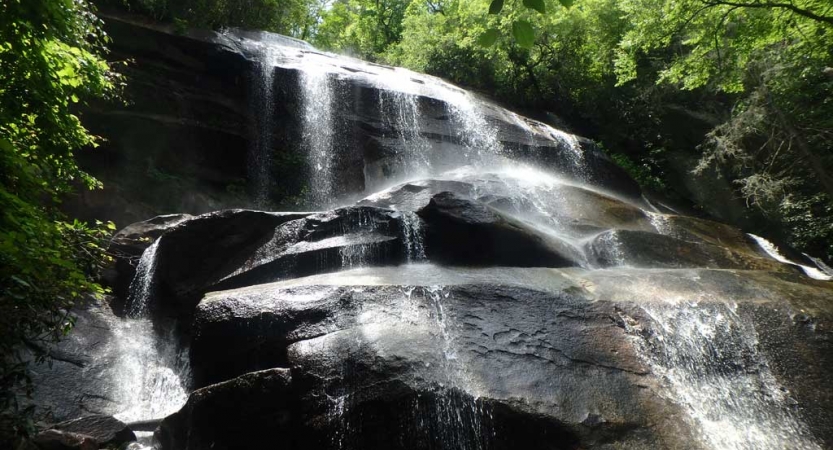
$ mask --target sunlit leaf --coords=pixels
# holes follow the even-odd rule
[[[546,13],[544,0],[523,0],[523,3],[527,8],[535,10],[542,14]],[[563,0],[568,1],[570,0]]]
[[[534,45],[535,37],[534,29],[530,23],[524,20],[518,20],[513,23],[512,30],[513,35],[518,45],[524,48],[530,48]]]
[[[500,32],[496,29],[493,28],[488,30],[478,37],[477,41],[478,45],[485,47],[489,47],[495,44],[496,41],[500,35]]]

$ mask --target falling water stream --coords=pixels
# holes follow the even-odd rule
[[[820,450],[820,446],[811,438],[811,434],[792,408],[789,392],[777,382],[759,349],[758,331],[749,317],[745,317],[736,304],[708,299],[706,293],[700,298],[662,298],[663,293],[658,293],[658,302],[640,306],[651,319],[650,328],[629,329],[632,333],[645,337],[639,340],[643,356],[652,367],[654,372],[666,382],[670,397],[685,408],[706,447],[716,450],[747,450],[770,449]],[[636,322],[625,319],[626,324]]]
[[[126,316],[118,321],[113,328],[113,343],[119,356],[114,365],[112,376],[116,388],[115,401],[122,407],[115,417],[127,423],[139,421],[161,419],[179,410],[186,401],[190,372],[187,349],[181,347],[171,327],[162,333],[154,324],[149,313],[149,305],[154,293],[154,276],[156,272],[158,247],[162,239],[160,237],[143,252],[131,284]],[[140,442],[130,448],[137,450],[150,448],[150,436],[139,434]]]

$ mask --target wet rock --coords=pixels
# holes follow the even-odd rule
[[[725,224],[709,220],[686,216],[674,215],[666,215],[663,220],[665,225],[660,225],[660,232],[679,239],[691,242],[704,243],[727,248],[735,252],[757,257],[768,257],[751,238],[739,229]]]
[[[109,251],[125,257],[134,258],[140,257],[143,251],[154,241],[161,236],[171,228],[194,217],[187,214],[171,214],[165,215],[157,216],[147,220],[130,224],[116,233],[111,240],[110,244]]]
[[[782,264],[772,259],[752,252],[747,248],[742,248],[743,253],[709,243],[702,239],[694,242],[648,232],[625,230],[612,230],[601,233],[585,245],[585,251],[591,263],[601,267],[622,266],[664,268],[713,268],[774,271],[796,271],[792,266]]]
[[[107,252],[114,257],[113,265],[105,270],[103,276],[105,284],[111,287],[115,295],[121,298],[127,298],[129,285],[135,274],[135,270],[142,253],[157,239],[172,228],[194,217],[187,214],[172,214],[153,217],[145,221],[135,223],[127,226],[116,233],[111,240]]]
[[[725,415],[727,433],[757,416],[775,418],[765,442],[784,443],[777,433],[803,433],[828,442],[830,396],[811,393],[822,390],[831,364],[829,356],[830,286],[792,273],[690,269],[597,271],[540,268],[448,269],[425,264],[383,268],[371,267],[208,294],[197,309],[192,358],[205,383],[272,366],[292,367],[292,388],[287,392],[293,431],[288,435],[298,448],[492,448],[606,448],[701,448],[699,423],[685,412]],[[764,388],[743,394],[747,411],[728,410],[723,401],[735,393],[710,389],[732,389],[733,383]],[[715,354],[687,353],[686,346],[707,340]],[[804,419],[812,431],[801,431],[798,416]],[[790,411],[793,404],[802,405],[801,413]]]
[[[75,326],[68,336],[56,344],[40,350],[49,354],[51,363],[34,364],[30,367],[34,390],[31,398],[23,400],[36,405],[36,418],[47,423],[56,423],[91,414],[116,414],[120,409],[111,381],[112,371],[119,356],[114,345],[114,324],[118,319],[110,308],[111,297],[95,297],[89,296],[70,311],[76,318]]]
[[[578,265],[583,258],[580,252],[565,242],[545,234],[484,204],[460,197],[452,193],[447,192],[435,195],[427,206],[417,213],[425,223],[425,236],[426,252],[429,259],[447,264],[484,266],[489,265],[531,267],[560,267]]]
[[[192,450],[213,449],[218,450],[239,449],[278,448],[287,449],[304,447],[292,447],[293,439],[291,397],[291,376],[288,369],[272,369],[247,374],[225,382],[205,387],[192,392],[185,406],[178,412],[164,419],[155,434],[164,449]]]
[[[98,450],[99,444],[93,437],[73,432],[50,429],[37,434],[33,440],[34,444],[41,450]]]
[[[171,307],[184,314],[189,314],[205,292],[273,281],[369,263],[388,264],[401,262],[405,257],[402,239],[401,214],[367,207],[353,207],[322,213],[268,213],[252,211],[229,211],[201,216],[165,235],[159,244],[157,276],[154,282],[162,297],[168,298]]]
[[[198,308],[192,354],[195,373],[220,374],[230,367],[242,372],[270,365],[293,367],[293,394],[298,398],[296,435],[305,448],[331,448],[340,442],[350,448],[468,448],[478,441],[490,448],[510,448],[524,442],[524,448],[578,448],[583,444],[608,441],[662,447],[665,438],[648,429],[648,425],[674,409],[657,397],[649,371],[627,342],[626,332],[609,318],[616,316],[615,304],[587,301],[588,291],[552,271],[544,269],[458,270],[448,271],[430,266],[409,266],[400,268],[370,268],[209,294]],[[588,409],[602,418],[590,425],[586,423]]]
[[[376,193],[358,202],[357,204],[411,211],[416,211],[428,205],[433,196],[442,192],[451,192],[458,196],[476,200],[514,217],[520,217],[570,237],[584,237],[611,228],[645,231],[655,231],[648,215],[638,207],[639,203],[633,203],[584,187],[569,184],[564,180],[530,169],[519,169],[500,172],[468,173],[464,170],[450,172],[436,178],[408,182]]]
[[[59,423],[51,427],[57,430],[85,435],[93,438],[103,447],[118,447],[128,442],[135,441],[136,437],[132,430],[123,422],[111,416],[105,415],[92,415]]]

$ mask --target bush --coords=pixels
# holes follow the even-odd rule
[[[3,69],[3,83],[0,89],[0,448],[10,448],[32,429],[31,409],[21,409],[15,392],[22,388],[31,389],[26,369],[32,352],[39,362],[47,356],[37,352],[42,343],[55,341],[67,333],[73,322],[67,311],[82,295],[104,291],[94,280],[97,270],[105,261],[103,244],[114,226],[97,223],[92,226],[65,218],[57,209],[61,196],[82,185],[92,189],[101,185],[76,165],[74,152],[96,145],[96,138],[88,133],[74,113],[75,105],[93,97],[106,97],[115,94],[119,79],[102,59],[107,40],[100,23],[84,0],[7,0],[0,3],[0,65]]]

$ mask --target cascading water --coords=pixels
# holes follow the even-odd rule
[[[488,122],[480,110],[478,104],[471,94],[465,91],[448,90],[444,98],[447,102],[454,129],[458,131],[458,137],[464,144],[466,151],[465,158],[476,164],[489,164],[493,162],[495,157],[503,155],[503,147],[499,140],[496,128]]]
[[[148,302],[152,295],[153,281],[157,259],[156,257],[159,243],[158,239],[144,251],[140,259],[136,269],[136,273],[130,285],[127,311],[129,317],[138,318],[142,318],[146,316],[148,311]]]
[[[248,158],[248,173],[253,182],[255,202],[258,207],[264,207],[268,205],[272,182],[270,175],[273,121],[273,100],[274,96],[273,89],[274,81],[273,77],[274,67],[269,63],[272,59],[269,55],[268,50],[264,49],[260,70],[257,77],[251,82],[252,90],[250,101],[252,110],[258,112],[254,116],[254,124]]]
[[[700,431],[700,437],[709,449],[722,450],[793,449],[800,450],[821,450],[820,446],[814,441],[806,427],[791,409],[789,394],[775,379],[764,356],[758,350],[758,331],[735,304],[694,299],[671,299],[666,303],[659,302],[641,307],[653,319],[650,328],[628,326],[629,331],[641,337],[642,352],[656,374],[662,377],[666,383],[672,399],[683,406]],[[633,319],[625,317],[624,324],[634,324]]]
[[[154,280],[160,237],[144,251],[131,284],[127,316],[113,326],[115,351],[118,356],[112,375],[112,382],[115,387],[116,396],[115,401],[124,408],[114,416],[120,420],[130,422],[162,418],[177,411],[187,400],[187,385],[190,373],[187,349],[180,348],[172,330],[160,336],[148,314],[148,307],[153,295]]]
[[[431,146],[427,139],[422,134],[420,123],[420,110],[417,96],[410,93],[394,90],[380,92],[379,101],[379,108],[390,128],[394,129],[397,137],[404,152],[400,159],[398,172],[414,178],[428,175],[431,164],[429,158]]]
[[[829,274],[822,270],[816,267],[812,267],[792,261],[783,256],[775,245],[769,241],[759,236],[750,233],[749,235],[769,256],[778,261],[787,264],[795,265],[801,268],[805,273],[808,276],[815,279],[828,281],[833,279],[833,275]]]
[[[314,67],[301,71],[300,76],[300,84],[303,101],[303,142],[311,170],[310,177],[310,194],[314,205],[321,207],[331,206],[333,202],[334,189],[333,168],[335,162],[333,108],[334,97],[332,84],[326,72],[318,70]]]
[[[424,244],[424,239],[421,219],[415,213],[408,211],[402,212],[403,236],[405,243],[407,262],[418,262],[426,259]]]

